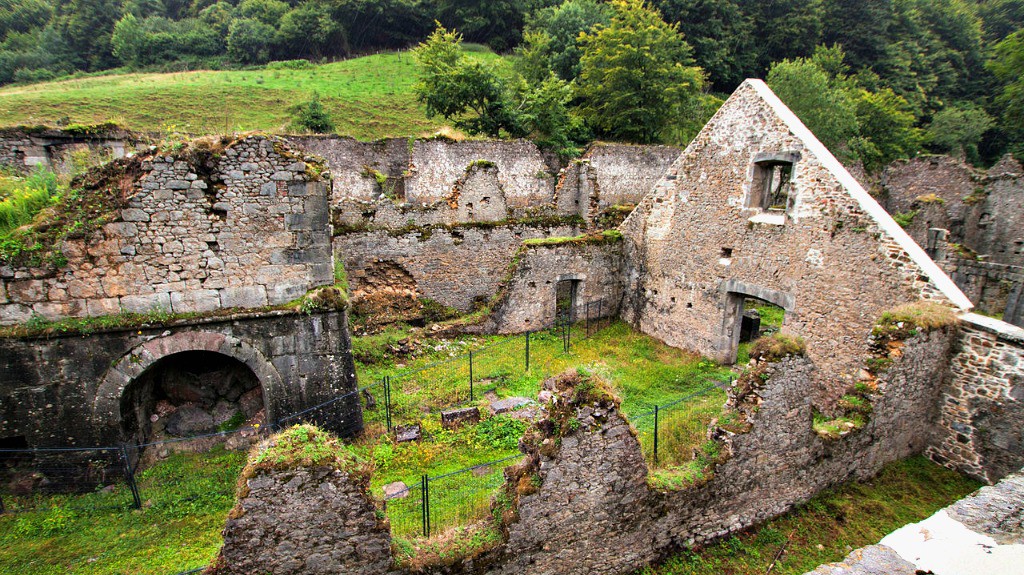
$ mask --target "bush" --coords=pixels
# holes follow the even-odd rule
[[[320,102],[318,94],[314,93],[313,97],[310,101],[297,105],[293,110],[296,115],[294,121],[294,125],[297,129],[314,133],[332,133],[336,130],[330,115],[324,108]]]

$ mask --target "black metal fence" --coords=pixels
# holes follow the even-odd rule
[[[652,467],[681,465],[693,459],[694,451],[699,450],[707,438],[706,434],[712,420],[720,415],[724,401],[724,393],[716,384],[709,383],[706,387],[669,403],[654,406],[652,410],[638,415],[631,416],[630,420],[636,430],[645,458]]]

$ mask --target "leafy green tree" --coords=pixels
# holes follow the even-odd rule
[[[1001,111],[1001,115],[999,125],[1006,138],[1013,142],[1017,155],[1024,155],[1024,94],[1024,29],[1010,35],[994,46],[991,57],[986,66],[992,72],[999,84],[998,93],[995,99],[996,104]]]
[[[822,24],[824,12],[821,0],[740,0],[742,9],[751,19],[754,28],[752,32],[755,44],[757,70],[766,70],[771,63],[787,58],[810,56],[822,38]]]
[[[342,29],[332,18],[326,7],[315,3],[306,3],[286,13],[281,19],[276,35],[276,42],[280,50],[289,58],[300,57],[319,58],[330,52],[332,47],[340,47],[342,43]]]
[[[667,22],[678,24],[679,30],[693,49],[693,56],[696,64],[706,71],[710,82],[716,91],[730,92],[748,77],[755,76],[759,73],[752,20],[741,8],[739,0],[655,0],[654,4],[661,12]]]
[[[237,16],[242,19],[254,19],[270,26],[277,26],[281,19],[288,11],[290,7],[287,3],[280,0],[244,0],[237,6]]]
[[[926,138],[931,149],[937,152],[958,155],[974,163],[979,162],[978,146],[984,134],[995,125],[995,121],[984,110],[970,104],[960,104],[947,107],[935,114],[926,131]]]
[[[269,59],[275,32],[273,27],[253,18],[241,18],[231,22],[227,39],[227,50],[230,57],[239,62],[247,64],[259,64],[266,63]]]
[[[826,147],[837,152],[857,133],[858,127],[855,104],[849,93],[836,76],[830,76],[820,64],[812,59],[799,58],[794,60],[784,60],[773,65],[767,77],[767,83],[780,99],[792,110]]]
[[[823,41],[827,44],[838,44],[845,51],[847,64],[856,69],[869,67],[887,54],[887,40],[893,20],[893,0],[825,0],[823,7]]]
[[[126,65],[134,67],[144,64],[145,60],[144,53],[148,37],[135,15],[129,12],[115,24],[111,42],[113,55]]]
[[[996,43],[1024,27],[1024,4],[1018,0],[987,0],[977,3],[977,13],[982,21],[983,37],[986,42]]]
[[[9,32],[18,32],[23,33],[37,28],[41,28],[49,22],[53,14],[52,6],[44,0],[10,0],[0,4],[0,40],[6,37]]]
[[[859,136],[850,141],[850,148],[855,152],[869,172],[875,171],[897,159],[912,156],[920,149],[922,138],[921,130],[915,127],[916,120],[906,100],[890,89],[886,88],[876,92],[860,90],[855,101],[857,121],[859,128]]]
[[[117,63],[112,53],[110,42],[115,22],[121,18],[120,0],[58,0],[56,20],[57,27],[68,50],[66,56],[80,69],[95,70],[104,69]]]
[[[472,134],[485,134],[495,138],[503,133],[514,136],[525,136],[525,130],[516,111],[509,100],[506,88],[495,64],[485,63],[468,58],[461,51],[461,35],[440,26],[414,51],[423,69],[421,78],[416,87],[417,98],[425,104],[428,117],[440,116]]]
[[[532,16],[528,17],[524,39],[529,44],[531,40],[544,39],[544,53],[549,61],[549,67],[562,79],[568,81],[580,76],[580,52],[579,37],[581,33],[592,31],[597,24],[607,25],[610,21],[612,10],[608,5],[592,0],[569,0],[559,5],[538,10]],[[537,50],[526,46],[526,50]]]
[[[608,26],[598,26],[593,32],[582,34],[580,38],[583,51],[577,94],[582,100],[581,114],[599,135],[642,143],[656,142],[664,137],[682,109],[689,107],[699,95],[703,84],[703,72],[693,65],[690,48],[679,33],[676,26],[665,23],[656,10],[651,9],[641,0],[613,0],[614,14]]]
[[[520,42],[526,15],[538,8],[549,4],[544,0],[441,0],[437,6],[437,18],[444,26],[460,30],[468,41],[485,43],[496,51],[508,51]]]

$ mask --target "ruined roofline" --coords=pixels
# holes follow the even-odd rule
[[[863,187],[802,122],[772,91],[763,80],[756,79],[746,79],[744,84],[750,86],[774,111],[790,130],[836,179],[857,202],[863,211],[876,222],[881,229],[896,241],[912,260],[929,278],[940,292],[959,308],[964,311],[974,308],[973,304],[955,284],[890,215]]]

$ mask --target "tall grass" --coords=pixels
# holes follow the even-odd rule
[[[0,236],[6,235],[15,229],[31,222],[41,210],[53,204],[59,195],[59,187],[57,177],[54,173],[43,168],[38,168],[25,178],[6,178],[8,194],[0,203]]]

